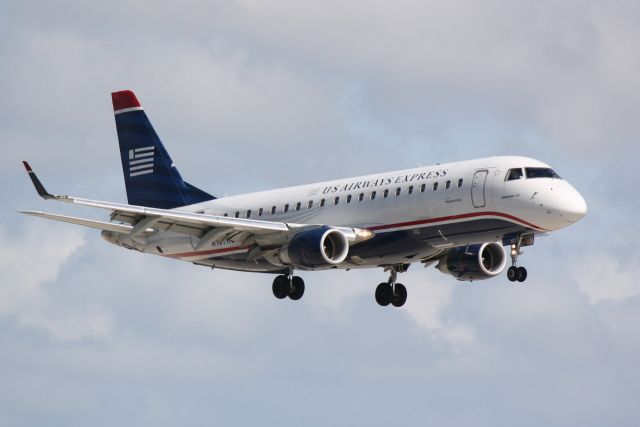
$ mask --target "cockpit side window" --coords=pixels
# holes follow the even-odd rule
[[[528,179],[533,178],[552,178],[561,179],[561,177],[550,168],[534,167],[530,168],[525,168],[526,172],[526,176]]]
[[[505,181],[517,180],[523,178],[523,173],[522,168],[513,168],[508,171],[506,177],[505,176]]]

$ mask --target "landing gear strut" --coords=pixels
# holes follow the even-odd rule
[[[272,290],[275,297],[281,299],[288,297],[293,300],[299,300],[304,295],[305,285],[303,280],[300,276],[295,276],[291,275],[279,275],[273,280]]]
[[[391,271],[388,282],[381,283],[376,287],[375,296],[376,302],[381,306],[387,306],[391,304],[396,307],[400,307],[404,305],[407,299],[407,291],[405,286],[400,283],[396,283],[398,272],[406,271],[406,267],[402,266],[398,268],[394,266]]]
[[[511,253],[512,265],[507,271],[507,277],[509,281],[514,282],[524,282],[527,277],[527,271],[525,267],[517,267],[517,260],[518,256],[522,254],[521,249],[523,237],[519,235],[517,243],[511,245]]]

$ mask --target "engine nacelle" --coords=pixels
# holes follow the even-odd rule
[[[303,231],[295,235],[285,247],[281,250],[280,255],[281,261],[286,264],[290,264],[298,268],[309,269],[327,267],[341,263],[345,260],[348,254],[349,246],[348,240],[344,234],[338,230],[327,227],[322,227],[310,230]]]
[[[445,274],[449,274],[462,281],[484,280],[495,276],[499,274],[504,270],[507,260],[507,256],[503,246],[500,243],[495,242],[456,248],[450,251],[445,257],[441,258],[436,268]]]

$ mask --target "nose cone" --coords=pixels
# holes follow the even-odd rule
[[[561,216],[571,223],[576,222],[586,215],[587,211],[587,206],[585,200],[579,192],[572,187],[565,190],[562,198],[559,202],[558,210]]]

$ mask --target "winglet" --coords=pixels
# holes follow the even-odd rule
[[[54,199],[58,197],[51,194],[47,192],[47,191],[32,169],[28,162],[24,161],[23,160],[23,164],[36,190],[41,197],[45,199]]]

